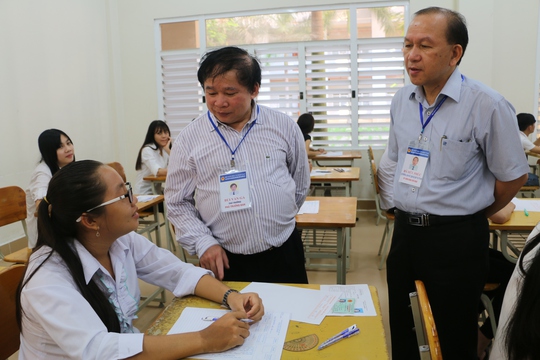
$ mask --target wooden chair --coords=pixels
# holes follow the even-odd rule
[[[113,168],[119,173],[125,183],[126,181],[127,183],[125,171],[122,165],[118,162],[113,162],[105,164]]]
[[[4,226],[10,224],[20,221],[24,230],[25,236],[28,237],[27,233],[26,222],[25,220],[27,216],[26,209],[26,192],[19,187],[15,186],[9,186],[7,187],[0,188],[0,226]],[[27,247],[8,255],[4,256],[0,253],[0,258],[8,262],[27,263],[31,250]]]
[[[442,360],[442,353],[436,327],[426,290],[422,281],[416,279],[415,283],[416,291],[409,294],[413,315],[416,334],[419,348],[419,352],[421,360]]]
[[[26,265],[17,264],[9,267],[0,272],[0,355],[0,359],[6,359],[15,353],[19,349],[20,343],[20,331],[16,319],[16,293],[18,285],[25,271]]]
[[[380,219],[385,219],[385,227],[382,238],[380,244],[378,254],[382,257],[379,265],[379,271],[383,268],[385,262],[392,236],[395,218],[394,214],[389,213],[385,211],[380,208],[380,189],[377,177],[377,168],[375,164],[375,160],[370,160],[371,166],[371,175],[373,187],[375,194],[375,200],[377,215],[377,226]]]

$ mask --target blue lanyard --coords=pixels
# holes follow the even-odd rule
[[[421,134],[423,134],[425,128],[430,122],[433,117],[448,97],[446,94],[436,106],[435,108],[426,120],[425,124],[424,122],[423,115],[423,107],[421,103],[419,103],[419,109],[420,119],[422,127]]]
[[[230,150],[232,155],[231,162],[231,167],[234,168],[235,166],[235,154],[237,150],[242,143],[245,139],[248,134],[255,124],[258,118],[259,112],[260,111],[258,105],[257,106],[257,116],[250,126],[247,131],[238,144],[234,150],[233,150],[224,137],[217,126],[212,119],[210,111],[208,111],[208,116],[209,120],[217,133],[218,133],[222,140]]]

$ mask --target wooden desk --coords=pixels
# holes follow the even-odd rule
[[[377,316],[351,317],[333,317],[327,316],[319,326],[295,321],[290,321],[285,341],[293,340],[311,334],[316,334],[319,339],[319,345],[327,339],[343,330],[355,322],[360,329],[360,334],[328,347],[320,351],[316,347],[310,350],[301,352],[294,352],[283,350],[281,360],[339,359],[353,360],[368,359],[389,359],[378,294],[375,286],[369,286],[375,307],[377,312]],[[152,335],[163,335],[167,334],[179,317],[185,307],[221,308],[219,304],[193,296],[188,296],[183,298],[175,298],[148,330],[145,334]],[[230,288],[243,289],[249,283],[225,282]],[[320,289],[318,283],[308,285],[293,285],[313,289]]]
[[[518,233],[529,234],[540,220],[540,212],[529,212],[529,216],[525,216],[524,211],[514,211],[511,216],[510,220],[503,224],[496,224],[489,221],[489,228],[494,234],[494,247],[497,247],[498,238],[500,238],[501,251],[506,258],[513,263],[517,263],[517,258],[508,254],[508,246],[512,247],[508,240],[508,233]],[[513,251],[516,256],[519,256],[519,250],[513,248]]]
[[[138,234],[148,233],[149,238],[151,230],[156,232],[156,245],[161,247],[161,235],[159,230],[160,226],[159,215],[159,204],[164,202],[164,195],[160,195],[149,201],[142,202],[142,201],[137,202],[137,207],[139,212],[153,208],[153,219],[149,220],[139,220],[139,224],[143,225],[143,227],[136,230]],[[148,296],[141,296],[142,303],[140,303],[137,312],[141,310],[152,301],[158,301],[160,306],[163,306],[166,301],[165,294],[165,289],[160,287]],[[160,295],[159,299],[156,299],[158,295]]]
[[[346,168],[347,171],[339,172],[334,170],[336,167],[314,167],[313,170],[323,170],[330,171],[330,173],[322,174],[318,174],[314,176],[311,176],[311,183],[343,183],[345,188],[346,192],[345,196],[351,196],[352,181],[358,181],[360,177],[360,167],[354,167]]]
[[[168,219],[166,202],[163,203],[164,212],[165,232],[166,230],[167,241],[169,242],[169,246],[175,251],[176,251],[175,239],[173,238],[172,233],[170,227],[170,223]],[[143,180],[152,182],[151,183],[153,195],[160,195],[156,188],[156,184],[162,184],[166,182],[166,176],[149,176],[143,178]],[[182,251],[183,256],[183,260],[186,261],[185,253]]]
[[[529,151],[525,151],[525,154],[528,156],[537,157],[535,158],[540,158],[540,154]]]
[[[352,166],[354,159],[361,159],[362,157],[360,150],[345,150],[343,151],[339,150],[335,150],[336,152],[338,151],[342,152],[342,155],[328,155],[324,154],[318,155],[312,158],[318,166],[320,166],[319,161],[345,161],[348,167]],[[329,152],[335,152],[330,149],[325,149]]]
[[[356,219],[357,199],[350,197],[307,197],[306,201],[319,200],[319,213],[315,214],[300,214],[296,216],[297,227],[301,229],[317,229],[336,230],[337,234],[337,246],[332,248],[330,252],[311,252],[306,249],[306,258],[323,258],[336,259],[337,284],[346,284],[346,266],[349,255],[350,243],[350,237],[344,236],[347,232],[343,229],[355,227],[356,223]],[[304,248],[310,249],[309,245]]]

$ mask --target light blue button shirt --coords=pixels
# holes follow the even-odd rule
[[[440,215],[464,215],[476,213],[494,202],[494,188],[496,179],[505,182],[517,179],[528,172],[529,168],[521,146],[514,107],[503,96],[477,81],[462,76],[457,67],[432,105],[428,105],[421,88],[414,85],[406,86],[396,93],[391,106],[391,124],[388,147],[388,158],[398,162],[394,180],[394,199],[396,207],[405,211],[417,213],[428,213]],[[418,104],[422,103],[425,120],[445,95],[449,96],[425,128],[424,136],[428,139],[430,154],[420,188],[398,182],[405,159],[406,151],[411,141],[418,139],[422,128]]]

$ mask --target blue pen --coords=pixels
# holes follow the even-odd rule
[[[217,321],[219,318],[209,316],[207,317],[203,317],[202,320],[205,321]],[[247,323],[251,323],[254,321],[250,319],[240,319],[240,321]]]
[[[355,329],[349,332],[332,339],[333,340],[328,340],[326,341],[318,347],[318,350],[321,350],[342,340],[350,337],[359,333],[361,329],[356,328]]]
[[[353,325],[342,331],[334,336],[333,336],[322,343],[320,347],[330,342],[335,339],[347,334],[355,330],[357,330],[357,326],[358,325],[354,324]]]

